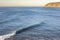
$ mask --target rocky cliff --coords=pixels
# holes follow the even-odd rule
[[[46,3],[45,7],[60,7],[60,2],[52,2],[47,4]]]

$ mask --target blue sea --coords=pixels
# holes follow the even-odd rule
[[[22,33],[20,34],[25,34],[25,35],[29,34],[33,35],[34,34],[36,35],[40,34],[38,35],[52,36],[60,36],[60,8],[53,8],[39,7],[0,7],[0,35],[6,35],[12,33],[18,34]]]

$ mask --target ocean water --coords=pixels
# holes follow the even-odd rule
[[[33,34],[37,35],[40,34],[38,35],[52,36],[59,36],[60,38],[60,8],[52,8],[38,7],[0,7],[0,36],[7,35],[13,33],[18,34],[22,33],[20,34],[25,34],[25,35],[29,34],[33,35]],[[2,39],[1,38],[1,40],[2,40]]]

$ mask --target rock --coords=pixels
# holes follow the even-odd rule
[[[51,2],[47,4],[46,3],[45,7],[60,7],[60,2]]]

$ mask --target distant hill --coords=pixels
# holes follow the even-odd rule
[[[47,7],[60,7],[60,2],[51,2],[49,3],[48,3],[44,6]]]

